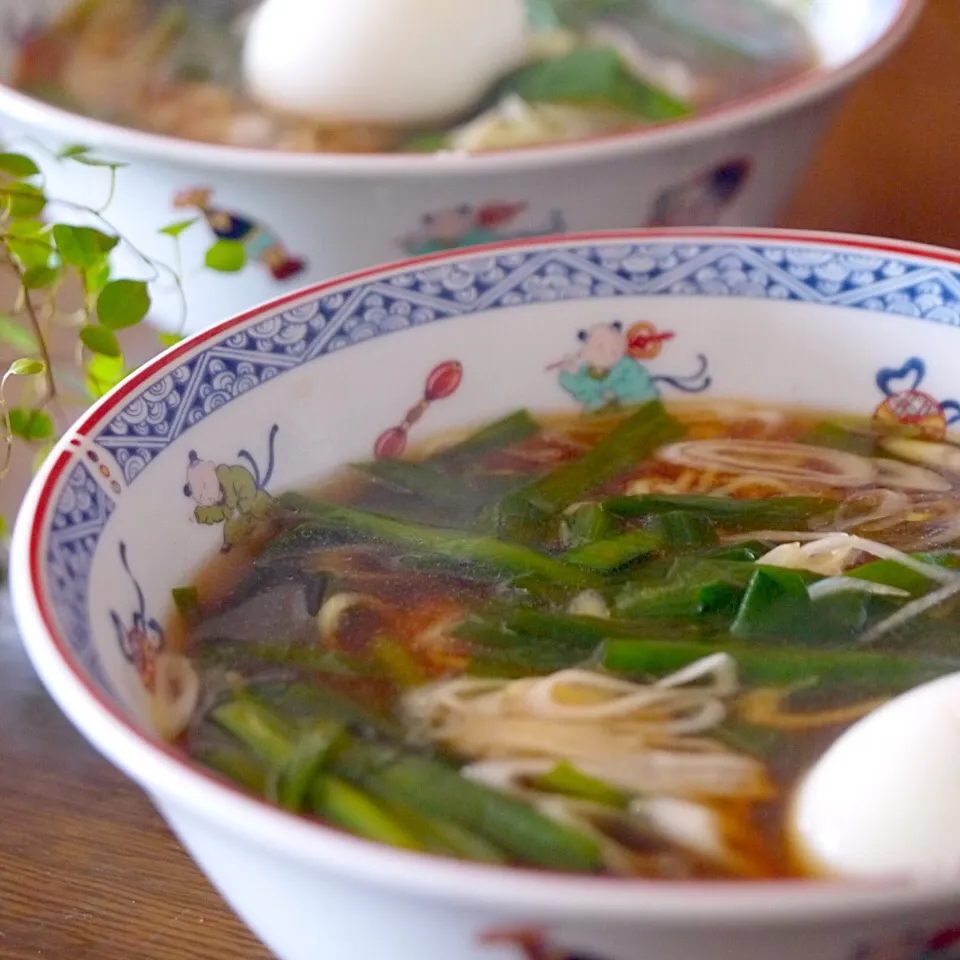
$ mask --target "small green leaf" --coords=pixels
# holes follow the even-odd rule
[[[243,269],[246,264],[246,250],[241,242],[233,240],[219,240],[210,247],[206,254],[205,261],[207,267],[220,272],[237,272]]]
[[[158,339],[161,345],[165,348],[169,348],[183,341],[184,337],[179,334],[173,334],[158,332]]]
[[[416,134],[407,141],[405,145],[405,149],[410,152],[421,153],[433,153],[443,150],[446,146],[448,142],[448,133],[441,131],[430,131]]]
[[[36,266],[47,266],[53,251],[52,241],[49,235],[49,228],[43,221],[34,219],[12,220],[7,227],[7,244],[10,251],[24,269]]]
[[[15,347],[18,351],[33,352],[39,350],[39,345],[33,333],[27,328],[22,320],[10,315],[0,315],[0,341]]]
[[[44,372],[46,368],[43,362],[37,359],[24,357],[25,358],[19,358],[12,362],[8,369],[8,374],[19,376],[32,376],[40,374]]]
[[[11,254],[16,258],[20,265],[25,270],[35,267],[48,267],[53,248],[41,236],[36,238],[10,239],[7,244]]]
[[[75,159],[90,152],[90,148],[86,146],[78,144],[74,144],[63,147],[57,154],[58,159]]]
[[[30,158],[21,154],[5,152],[0,152],[0,171],[16,178],[21,179],[39,174],[40,170],[34,161]]]
[[[109,259],[102,262],[84,272],[84,286],[86,291],[91,292],[101,290],[109,283],[112,269]]]
[[[10,218],[36,217],[45,209],[47,200],[43,190],[36,186],[26,183],[17,183],[0,189],[0,199],[8,206]]]
[[[621,13],[627,15],[634,11],[636,0],[527,0],[526,4],[529,25],[536,31],[554,31],[565,27],[581,30],[599,18]]]
[[[54,427],[51,417],[43,411],[25,408],[15,408],[9,411],[10,428],[13,435],[28,441],[47,439],[53,435]]]
[[[106,168],[116,170],[127,167],[129,164],[123,162],[109,161],[84,153],[75,155],[72,159],[79,163],[91,167]]]
[[[679,118],[690,114],[690,106],[674,97],[664,90],[638,78],[628,69],[618,51],[607,46],[582,46],[559,58],[536,61],[517,71],[503,83],[501,93],[511,92],[530,102],[557,103],[588,107],[599,105],[617,108],[651,122]]]
[[[6,230],[8,237],[34,237],[48,234],[50,230],[49,225],[40,220],[32,219],[21,219],[19,220],[12,220],[7,226]]]
[[[125,378],[126,372],[122,356],[116,357],[110,357],[102,355],[95,355],[87,362],[85,371],[86,375],[85,383],[87,392],[92,398],[99,399]]]
[[[91,235],[99,245],[102,253],[107,254],[117,247],[120,242],[120,237],[118,236],[107,234],[97,230],[89,228],[80,228],[83,230],[90,230]]]
[[[63,273],[58,269],[39,265],[30,268],[25,271],[22,282],[25,289],[30,290],[48,289],[57,283]]]
[[[198,222],[199,218],[195,217],[173,223],[159,230],[159,233],[176,239],[188,229]]]
[[[8,525],[5,516],[0,515],[0,538],[6,538],[8,531]]]
[[[138,324],[145,318],[150,308],[151,300],[146,282],[136,280],[121,279],[108,283],[101,292],[97,301],[97,313],[100,324],[111,329],[120,329]]]
[[[91,227],[80,227],[63,224],[56,224],[53,229],[53,236],[58,251],[64,262],[85,270],[100,264],[105,256],[119,243],[119,238],[108,235]]]
[[[111,329],[101,326],[87,325],[80,330],[80,338],[84,345],[94,353],[110,357],[122,357],[121,349],[116,336]]]

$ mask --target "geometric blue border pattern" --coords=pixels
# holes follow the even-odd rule
[[[52,605],[56,613],[63,634],[90,675],[106,690],[110,689],[92,642],[88,611],[89,578],[94,554],[101,534],[116,505],[83,463],[78,463],[70,472],[56,505],[46,553],[46,578]]]
[[[215,410],[277,376],[334,350],[416,326],[480,312],[527,304],[604,297],[663,296],[724,296],[809,302],[911,316],[960,327],[960,272],[890,256],[730,240],[696,244],[669,239],[641,245],[626,243],[481,255],[400,274],[381,281],[359,281],[354,290],[323,296],[233,333],[192,357],[127,404],[98,434],[95,441],[113,453],[129,485],[159,452]]]
[[[798,246],[734,239],[696,243],[669,238],[644,244],[604,242],[573,247],[535,248],[507,253],[480,253],[380,279],[363,280],[340,293],[329,293],[223,335],[204,346],[126,403],[92,440],[111,451],[130,485],[163,449],[216,410],[266,382],[322,355],[409,328],[485,311],[546,302],[641,296],[719,296],[806,302],[909,316],[931,322],[960,326],[960,271],[903,256],[846,251],[822,246]],[[91,641],[88,604],[89,577],[97,544],[115,507],[112,499],[84,462],[73,465],[58,495],[47,546],[45,578],[62,634],[92,678],[104,689],[110,689]]]

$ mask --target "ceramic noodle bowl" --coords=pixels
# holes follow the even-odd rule
[[[679,122],[575,143],[466,156],[422,154],[303,155],[219,147],[160,137],[90,120],[0,87],[0,112],[7,141],[25,134],[55,151],[67,144],[92,145],[107,159],[131,163],[118,176],[108,218],[137,248],[166,265],[175,259],[171,237],[157,233],[173,223],[196,220],[181,236],[189,332],[204,328],[224,316],[330,276],[425,252],[574,231],[654,226],[769,225],[775,223],[844,92],[854,80],[881,61],[909,31],[921,4],[918,0],[867,0],[856,4],[818,0],[796,4],[819,52],[820,65],[758,95]],[[4,0],[0,7],[0,79],[11,74],[19,46],[36,35],[36,28],[65,7],[62,0]],[[106,170],[50,160],[42,164],[51,195],[85,203],[107,195]],[[220,239],[244,244],[245,267],[227,274],[202,270],[207,250]],[[155,289],[155,321],[163,327],[176,328],[184,312],[177,289],[167,280]],[[116,254],[123,269],[142,272],[142,265],[126,250]]]
[[[577,413],[593,403],[570,379],[567,359],[604,342],[590,362],[630,362],[649,396],[802,405],[908,424],[922,414],[924,431],[942,437],[958,419],[956,359],[960,342],[960,256],[920,246],[825,235],[718,230],[667,234],[650,231],[521,243],[444,255],[321,284],[218,324],[148,364],[87,413],[56,447],[30,490],[16,528],[10,569],[16,613],[33,664],[64,712],[92,743],[145,790],[196,861],[240,916],[281,960],[338,960],[345,957],[419,960],[955,960],[960,939],[960,883],[793,881],[730,883],[600,879],[467,864],[374,845],[271,807],[210,776],[160,740],[153,724],[157,658],[170,642],[171,589],[188,581],[205,561],[240,544],[252,517],[286,490],[305,486],[343,463],[396,456],[431,436],[491,420],[515,409]],[[226,482],[244,495],[223,499]]]

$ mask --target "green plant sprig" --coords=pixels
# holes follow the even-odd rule
[[[105,215],[115,195],[118,175],[126,165],[99,157],[82,144],[69,146],[55,154],[29,140],[21,150],[0,148],[0,266],[11,272],[18,288],[9,312],[0,314],[0,341],[14,356],[0,377],[0,420],[4,449],[0,457],[0,483],[10,472],[17,439],[33,447],[35,469],[51,450],[65,424],[58,423],[63,381],[82,375],[82,385],[73,398],[88,402],[103,396],[130,372],[121,342],[123,332],[141,324],[148,317],[153,303],[152,288],[160,282],[172,283],[180,302],[180,332],[185,324],[187,310],[181,237],[201,219],[197,217],[169,224],[158,231],[172,242],[173,267],[148,255],[124,237]],[[107,177],[106,200],[98,206],[88,206],[49,195],[43,173],[34,158],[42,154],[55,161],[102,169]],[[217,240],[206,251],[203,268],[231,274],[246,267],[246,251],[240,243]],[[116,276],[111,259],[117,249],[126,249],[142,266],[138,276]],[[57,329],[75,333],[70,360],[59,362],[54,358],[50,339]],[[76,284],[80,296],[80,308],[68,311],[62,303],[69,285]],[[158,333],[158,348],[169,347],[183,338],[178,334]],[[14,406],[8,396],[8,387],[15,378],[22,383]],[[59,212],[86,222],[82,225],[66,222]],[[0,515],[0,536],[6,526]]]

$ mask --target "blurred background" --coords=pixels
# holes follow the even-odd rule
[[[960,69],[960,4],[955,0],[929,0],[916,30],[899,51],[852,92],[821,152],[784,219],[783,226],[845,231],[903,238],[960,248],[960,192],[957,188],[960,163]]]

